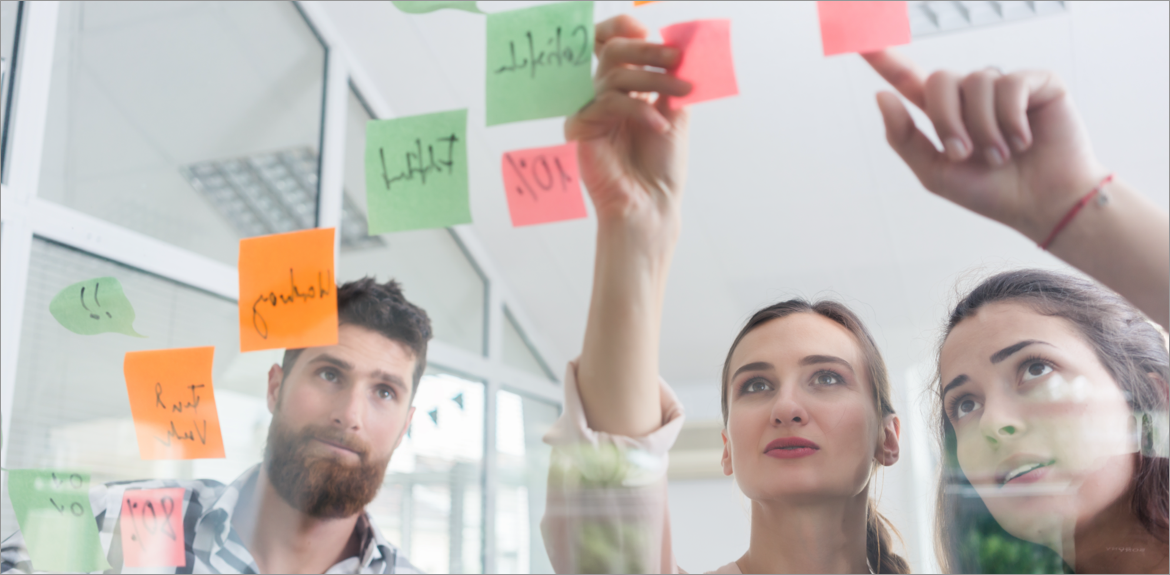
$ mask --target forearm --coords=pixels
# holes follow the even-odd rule
[[[661,426],[661,404],[659,392],[658,358],[662,305],[677,228],[670,226],[666,237],[651,238],[623,223],[604,220],[599,221],[596,261],[592,296],[578,375],[580,393],[590,428],[607,433],[636,437],[645,435]]]
[[[1086,205],[1055,238],[1049,248],[1052,253],[1096,279],[1126,298],[1151,319],[1168,330],[1170,322],[1170,217],[1145,197],[1122,181],[1116,180],[1102,188],[1108,199],[1102,206],[1095,200]]]

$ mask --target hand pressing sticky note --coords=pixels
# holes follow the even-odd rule
[[[467,110],[463,109],[387,120],[374,120],[367,123],[365,159],[368,227],[370,235],[409,230],[445,227],[471,222],[466,145],[466,123]]]
[[[220,458],[225,456],[213,389],[212,374],[214,347],[202,347],[165,349],[125,353],[124,371],[132,416],[134,420],[141,460]]]
[[[186,558],[183,517],[184,488],[161,488],[157,489],[132,489],[124,492],[119,521],[124,565],[128,567],[182,567],[186,565]]]
[[[244,239],[240,241],[238,264],[239,276],[239,318],[241,351],[335,345],[338,340],[338,324],[336,290],[334,279],[334,228],[321,228]]]
[[[88,280],[70,285],[59,292],[50,303],[50,313],[65,328],[82,335],[91,335],[109,332],[121,333],[135,337],[145,337],[135,331],[133,327],[135,316],[134,309],[127,298],[119,281],[113,277],[102,277]]]
[[[13,510],[31,560],[33,570],[56,572],[84,572],[101,571],[110,568],[100,541],[96,520],[90,504],[89,473],[49,470],[18,469],[9,471],[8,488]]]
[[[665,44],[679,49],[681,53],[679,64],[671,71],[675,76],[691,83],[693,87],[691,92],[681,97],[670,97],[669,102],[671,109],[678,109],[689,104],[738,95],[738,89],[731,50],[730,31],[730,20],[724,19],[694,21],[672,25],[659,30]]]
[[[559,2],[487,15],[486,124],[490,126],[511,122],[570,115],[576,112],[594,97],[591,68],[594,39],[593,2]]]
[[[505,153],[502,160],[502,170],[511,219],[514,227],[587,217],[578,177],[577,142],[571,142],[563,145],[514,151]]]
[[[908,44],[911,40],[907,1],[817,1],[824,56],[846,53],[866,53],[879,51],[894,45]]]

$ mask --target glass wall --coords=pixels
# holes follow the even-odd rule
[[[497,423],[496,444],[498,479],[495,526],[497,573],[552,573],[552,567],[545,550],[540,528],[546,502],[546,490],[551,449],[542,438],[559,416],[560,410],[558,406],[505,390],[500,390],[497,394]]]

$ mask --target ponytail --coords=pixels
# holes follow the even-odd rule
[[[901,557],[894,553],[890,533],[891,529],[901,539],[900,535],[888,520],[878,512],[874,500],[870,498],[867,508],[867,521],[866,550],[867,560],[871,570],[875,573],[894,573],[903,574],[911,572],[908,563]]]

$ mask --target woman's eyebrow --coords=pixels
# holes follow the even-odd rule
[[[1024,340],[1010,346],[1006,347],[991,355],[989,359],[992,364],[996,364],[1001,362],[1015,353],[1028,346],[1035,344],[1039,344],[1051,346],[1049,343],[1037,340]]]
[[[731,379],[733,379],[743,372],[748,371],[757,371],[774,370],[774,366],[770,363],[766,362],[753,362],[742,366],[736,370]]]
[[[969,378],[967,375],[959,375],[952,380],[943,388],[941,396],[944,401],[947,394],[951,389],[959,386],[967,382]]]
[[[806,366],[818,364],[829,363],[838,364],[844,366],[852,372],[853,369],[850,363],[843,359],[835,356],[825,355],[810,355],[802,359],[800,363],[802,366]]]

